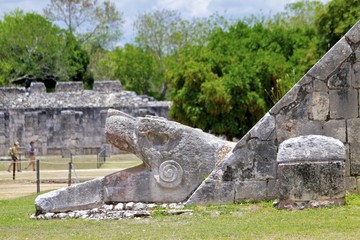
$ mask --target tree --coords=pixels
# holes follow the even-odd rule
[[[179,55],[180,59],[177,64],[170,68],[166,75],[173,88],[173,104],[170,110],[171,117],[184,124],[200,128],[206,131],[225,136],[229,139],[242,136],[265,112],[265,104],[264,95],[258,70],[253,62],[253,57],[251,52],[246,49],[252,48],[250,40],[247,36],[250,32],[250,28],[241,22],[235,26],[230,28],[229,33],[218,28],[210,38],[208,43],[205,47],[189,44],[187,48],[183,48]]]
[[[169,61],[176,60],[178,51],[189,42],[193,44],[201,45],[205,45],[206,41],[205,40],[213,29],[217,27],[226,28],[227,22],[223,17],[216,14],[213,15],[209,18],[195,18],[190,21],[182,19],[179,12],[172,10],[163,9],[148,13],[145,13],[139,16],[134,25],[137,31],[136,42],[140,47],[147,51],[151,50],[158,62],[160,73],[163,77],[162,87],[160,93],[160,100],[165,98],[168,88],[164,77]]]
[[[322,41],[320,47],[326,51],[334,45],[360,18],[360,0],[333,0],[326,4],[326,9],[319,14],[317,20],[318,34],[322,37]]]
[[[7,85],[12,82],[25,84],[34,81],[43,81],[49,88],[54,87],[55,81],[80,80],[86,71],[88,61],[88,57],[86,53],[80,46],[72,35],[66,31],[62,30],[48,21],[41,15],[34,13],[30,13],[24,14],[21,10],[17,10],[5,15],[4,20],[0,22],[0,66],[0,80],[2,85]]]
[[[221,28],[215,28],[206,40],[207,44],[203,46],[189,43],[178,52],[178,60],[169,65],[166,74],[166,79],[171,84],[173,91],[172,97],[173,103],[170,110],[170,116],[181,123],[194,127],[198,127],[206,131],[225,136],[229,139],[242,137],[288,89],[305,74],[311,66],[308,65],[318,60],[315,55],[317,39],[314,28],[301,25],[286,25],[283,21],[271,22],[262,18],[252,18],[239,21],[229,26],[228,31]]]
[[[152,53],[132,44],[127,44],[123,47],[110,51],[97,52],[102,56],[98,58],[98,62],[91,67],[97,67],[96,72],[100,74],[97,78],[101,76],[110,79],[120,79],[124,89],[134,91],[138,94],[144,94],[159,98],[157,90],[161,87],[162,83],[157,60]]]
[[[316,20],[318,16],[325,8],[321,2],[317,1],[302,0],[297,2],[287,4],[284,11],[277,14],[271,19],[265,23],[266,27],[277,33],[278,39],[283,41],[282,48],[287,61],[292,70],[275,79],[275,84],[270,89],[266,88],[273,102],[275,103],[312,67],[328,49],[319,48],[321,38],[317,33],[317,25]]]
[[[285,11],[279,13],[275,15],[273,21],[288,28],[304,26],[302,27],[311,27],[315,28],[316,24],[316,20],[318,16],[324,9],[324,5],[319,1],[306,0],[303,0],[292,3],[285,4]]]
[[[159,62],[151,52],[130,44],[126,44],[122,51],[116,52],[117,61],[118,67],[115,73],[118,79],[121,79],[126,89],[134,91],[139,94],[142,94],[154,96],[156,98],[160,98],[160,97],[157,91],[161,86],[162,82],[161,69],[160,71]]]
[[[137,30],[137,34],[136,41],[142,49],[151,49],[153,54],[157,59],[159,63],[160,72],[164,73],[166,69],[165,58],[166,54],[171,54],[174,50],[175,44],[173,44],[174,40],[174,35],[182,20],[179,13],[175,11],[171,10],[167,10],[158,10],[151,13],[146,13],[139,16],[134,25]],[[164,98],[167,90],[167,84],[163,79],[160,94],[162,100]]]
[[[123,22],[123,17],[117,10],[115,4],[104,0],[102,5],[96,0],[51,0],[49,5],[44,10],[44,14],[52,21],[58,22],[65,25],[70,32],[78,37],[82,44],[92,45],[103,48],[110,48],[121,36],[121,29]]]

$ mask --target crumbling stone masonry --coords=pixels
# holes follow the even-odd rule
[[[156,115],[157,116],[167,117],[171,102],[159,102],[148,96],[138,96],[133,92],[121,90],[121,85],[119,81],[95,81],[93,90],[83,90],[83,82],[58,82],[56,86],[56,91],[52,93],[47,93],[45,87],[42,83],[32,83],[30,88],[14,87],[0,88],[0,155],[5,155],[8,147],[12,145],[15,140],[19,141],[23,145],[28,144],[31,140],[36,142],[36,146],[40,154],[61,154],[62,147],[71,149],[74,154],[96,154],[100,146],[105,143],[105,134],[104,132],[107,109],[112,108],[120,110],[134,116]]]
[[[336,178],[327,178],[338,182],[332,185],[333,191],[330,195],[341,202],[344,192],[344,174],[346,191],[360,193],[360,117],[359,113],[360,65],[360,21],[308,71],[305,75],[241,140],[234,145],[198,130],[163,118],[151,117],[136,118],[121,112],[110,110],[106,120],[106,128],[105,133],[108,141],[119,149],[131,152],[139,156],[143,161],[141,165],[67,188],[40,195],[35,199],[36,213],[58,212],[98,207],[105,203],[112,203],[136,201],[141,202],[185,202],[185,205],[198,204],[223,204],[253,200],[269,200],[277,198],[286,191],[286,184],[280,184],[279,177],[296,178],[299,171],[294,171],[292,176],[280,176],[281,172],[277,159],[280,144],[289,139],[293,138],[301,140],[300,136],[320,135],[334,138],[338,144],[341,154],[332,155],[321,143],[321,138],[316,137],[319,141],[312,142],[307,150],[326,155],[331,158],[329,165],[336,165],[338,160],[342,163],[337,167],[329,167],[322,165],[311,170],[337,174]],[[327,191],[326,181],[319,189],[312,192],[315,199],[323,190]],[[318,179],[317,174],[311,174],[313,178]],[[345,160],[345,175],[343,164]],[[305,159],[304,163],[310,159]]]
[[[188,204],[228,203],[239,202],[246,200],[257,200],[272,199],[279,196],[278,177],[277,172],[278,166],[276,161],[279,144],[287,139],[304,135],[322,135],[332,137],[343,142],[347,150],[347,159],[345,163],[345,175],[346,189],[351,192],[360,193],[360,119],[359,114],[360,64],[360,20],[306,73],[303,77],[254,127],[240,140],[232,151],[224,160],[199,187],[189,199]]]
[[[278,166],[279,200],[276,204],[277,208],[282,209],[299,209],[321,207],[345,204],[346,190],[345,192],[344,164],[346,157],[346,152],[344,144],[339,140],[330,137],[319,135],[307,135],[285,140],[280,144],[277,157]]]

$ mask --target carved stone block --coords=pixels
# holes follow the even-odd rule
[[[309,74],[314,77],[321,80],[326,80],[332,72],[336,69],[349,57],[352,52],[351,48],[344,37],[336,43],[329,52],[328,52],[320,59],[318,63],[311,68],[308,73]]]
[[[343,143],[333,138],[322,136],[311,135],[307,136],[302,136],[286,140],[280,145],[277,160],[279,164],[278,169],[279,185],[280,201],[277,207],[288,209],[297,209],[305,207],[313,207],[316,201],[319,206],[328,205],[336,205],[345,203],[345,177],[344,162],[346,158],[346,152]]]
[[[310,114],[310,119],[315,120],[326,120],[329,114],[329,106],[330,102],[329,101],[329,97],[328,93],[324,92],[313,92],[312,97],[312,102]]]
[[[358,117],[358,91],[353,89],[347,88],[342,88],[344,89],[336,90],[330,90],[330,119],[350,118],[354,118]]]
[[[248,200],[253,201],[257,201],[267,199],[267,182],[265,181],[240,181],[242,182],[237,182],[235,188],[235,202],[242,202]]]
[[[344,143],[346,142],[346,124],[345,120],[341,119],[342,120],[330,120],[324,123],[324,127],[325,135],[333,138],[338,139]]]

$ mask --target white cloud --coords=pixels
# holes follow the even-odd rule
[[[190,7],[190,15],[193,17],[204,17],[210,15],[211,13],[209,9],[209,7],[211,0],[195,0],[191,2]]]
[[[211,13],[209,9],[209,6],[211,2],[211,0],[158,0],[156,5],[158,9],[167,9],[176,10],[180,12],[181,12],[182,16],[185,17],[202,17],[209,16]]]

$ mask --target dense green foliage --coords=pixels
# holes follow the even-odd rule
[[[250,22],[240,21],[233,25],[226,31],[219,29],[210,36],[206,46],[188,45],[180,50],[179,58],[168,71],[166,77],[172,84],[173,89],[171,117],[185,124],[200,128],[218,134],[224,135],[229,139],[241,136],[246,133],[283,94],[306,72],[317,59],[316,46],[317,39],[314,28],[310,26],[295,26],[291,28],[284,23],[265,22],[255,19]]]
[[[142,49],[157,62],[157,78],[153,78],[153,82],[161,82],[161,89],[152,93],[159,99],[165,99],[168,95],[168,83],[164,77],[170,63],[174,58],[176,59],[179,51],[185,46],[189,44],[201,45],[202,46],[206,45],[208,36],[210,35],[211,31],[220,26],[223,28],[227,28],[227,21],[221,16],[214,14],[207,19],[195,18],[190,21],[181,18],[180,14],[177,11],[164,9],[140,15],[134,25],[137,30],[136,43],[138,47]]]
[[[53,220],[32,220],[28,217],[35,211],[34,204],[35,195],[9,200],[0,200],[0,239],[112,239],[345,239],[349,240],[358,238],[360,234],[359,222],[360,218],[360,196],[355,194],[347,196],[347,205],[343,206],[319,209],[311,209],[299,211],[293,211],[277,210],[271,206],[271,202],[263,202],[255,204],[241,204],[195,207],[193,215],[165,216],[159,213],[150,218],[140,219],[93,221],[81,219]]]
[[[106,79],[119,79],[124,89],[133,91],[142,96],[142,94],[160,97],[160,93],[157,89],[161,89],[163,83],[161,66],[159,68],[160,63],[154,55],[147,50],[132,44],[127,44],[121,48],[117,48],[112,51],[103,50],[103,51],[98,50],[97,52],[98,56],[96,64],[92,64],[92,68],[96,68],[96,73],[95,78],[103,77]]]
[[[264,114],[275,103],[291,88],[328,49],[326,43],[334,44],[342,35],[333,35],[335,25],[329,28],[325,23],[332,22],[325,19],[330,17],[334,21],[339,33],[344,34],[359,18],[358,1],[339,1],[335,0],[325,6],[319,1],[301,1],[287,5],[284,12],[278,14],[271,18],[257,17],[239,20],[227,29],[219,28],[213,30],[207,39],[208,43],[202,47],[196,44],[183,46],[166,74],[166,78],[172,85],[172,99],[171,116],[178,121],[191,126],[200,128],[213,133],[223,135],[230,139],[243,136]],[[331,15],[336,15],[336,8],[342,9],[342,16],[339,20]],[[353,11],[357,12],[350,17],[345,17]]]
[[[318,33],[321,38],[322,42],[321,48],[326,49],[326,50],[330,48],[360,19],[360,0],[332,0],[327,4],[325,9],[319,13],[317,20]]]
[[[251,128],[267,110],[283,96],[320,58],[360,18],[360,0],[331,0],[325,5],[318,1],[303,0],[286,5],[284,11],[268,17],[260,16],[230,20],[217,14],[205,18],[183,19],[179,12],[166,9],[140,14],[134,24],[136,42],[112,49],[110,45],[121,36],[120,29],[123,23],[122,15],[116,9],[114,4],[106,0],[102,6],[95,0],[52,0],[45,10],[45,15],[55,23],[62,22],[66,24],[67,30],[60,29],[39,15],[33,13],[25,14],[20,11],[6,15],[0,23],[0,85],[8,85],[11,81],[26,83],[25,79],[64,81],[71,80],[84,81],[87,87],[91,87],[92,77],[96,80],[111,79],[121,81],[124,89],[134,91],[139,94],[147,94],[159,99],[172,100],[171,117],[176,121],[217,134],[226,136],[228,139],[239,138]],[[89,29],[84,29],[83,22],[91,22]]]
[[[25,14],[21,11],[17,10],[9,14],[5,15],[4,20],[0,22],[0,85],[7,85],[13,82],[25,82],[35,80],[44,82],[63,81],[71,80],[76,81],[82,81],[84,77],[89,60],[87,53],[81,47],[75,38],[67,32],[57,27],[40,15],[35,13],[29,13]]]

